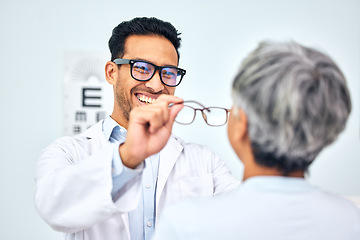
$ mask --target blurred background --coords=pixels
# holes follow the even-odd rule
[[[360,196],[360,190],[360,85],[360,1],[356,0],[240,0],[234,1],[228,0],[216,1],[212,0],[152,1],[139,0],[135,1],[55,0],[14,1],[0,0],[0,77],[2,86],[0,90],[1,118],[0,184],[1,190],[0,239],[35,239],[40,240],[63,239],[63,234],[53,231],[38,215],[33,206],[35,164],[41,150],[64,133],[64,53],[68,51],[101,52],[110,56],[107,45],[112,29],[122,21],[139,16],[154,16],[172,23],[182,34],[181,58],[179,66],[187,70],[187,74],[175,94],[187,100],[196,100],[207,106],[231,107],[230,91],[232,80],[243,58],[263,40],[293,40],[307,46],[316,48],[330,55],[343,71],[347,79],[352,99],[353,108],[345,130],[335,143],[325,149],[314,162],[307,177],[312,184],[326,190],[345,196]],[[216,128],[207,126],[199,114],[191,126],[174,125],[174,133],[187,141],[208,145],[225,160],[237,178],[242,179],[242,166],[232,150],[227,139],[226,126]],[[112,88],[104,83],[104,88]]]

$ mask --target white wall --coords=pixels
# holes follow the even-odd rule
[[[268,39],[281,40],[295,40],[303,44],[323,50],[335,59],[347,78],[353,102],[353,108],[346,130],[342,133],[337,142],[323,151],[311,168],[310,182],[320,187],[344,195],[360,195],[360,139],[359,135],[360,115],[359,82],[360,72],[360,0],[311,0],[293,1],[285,0],[273,1],[265,0],[217,1],[213,0],[153,1],[91,1],[79,0],[51,1],[45,0],[23,1],[0,0],[0,77],[2,86],[0,90],[1,118],[1,146],[0,157],[2,164],[0,171],[0,182],[1,190],[0,239],[35,239],[40,240],[63,239],[62,234],[54,232],[40,218],[35,211],[33,205],[34,184],[33,177],[35,162],[41,150],[62,134],[63,95],[63,54],[65,50],[107,51],[107,42],[113,29],[119,22],[138,16],[155,16],[173,23],[182,33],[183,43],[181,49],[181,57],[180,66],[187,69],[187,75],[175,94],[188,100],[197,100],[207,105],[231,107],[230,90],[232,79],[241,61],[257,44],[261,40]],[[208,145],[225,159],[235,175],[241,179],[242,167],[229,146],[226,134],[226,127],[212,128],[205,125],[199,115],[195,124],[185,127],[175,126],[175,132],[186,140]]]

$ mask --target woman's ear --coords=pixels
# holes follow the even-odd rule
[[[248,155],[247,154],[249,142],[247,127],[247,117],[244,111],[241,109],[234,106],[231,111],[229,118],[228,127],[228,137],[231,145],[233,149],[239,158],[243,161],[244,156]]]
[[[234,117],[234,130],[233,128],[234,133],[234,137],[236,140],[236,141],[240,142],[247,138],[247,117],[245,113],[242,109],[238,108],[237,111],[236,115]]]
[[[109,84],[114,85],[116,84],[116,81],[118,77],[118,73],[119,71],[118,67],[114,62],[110,61],[108,61],[105,66],[105,75],[106,79]]]

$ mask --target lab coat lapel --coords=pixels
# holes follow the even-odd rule
[[[99,139],[103,141],[105,140],[106,142],[105,136],[102,130],[103,120],[100,121],[92,126],[82,133],[82,135],[86,136],[88,138],[93,139],[91,138]]]
[[[164,148],[160,153],[160,159],[158,175],[156,191],[156,205],[157,207],[163,190],[169,175],[183,148],[183,146],[177,142],[177,141],[174,137],[170,137],[170,138],[167,144]]]

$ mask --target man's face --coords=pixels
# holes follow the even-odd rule
[[[114,86],[115,103],[114,112],[116,116],[114,116],[119,123],[126,126],[129,120],[130,111],[135,107],[150,104],[162,94],[167,94],[174,95],[175,87],[169,87],[163,84],[160,79],[158,70],[153,77],[149,81],[143,82],[133,79],[130,72],[130,64],[120,65],[118,77]],[[128,37],[125,43],[124,59],[141,60],[145,60],[159,66],[168,65],[173,66],[178,66],[178,58],[176,50],[170,41],[162,37],[154,35],[134,35]]]

